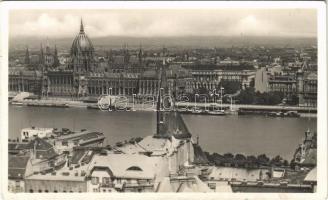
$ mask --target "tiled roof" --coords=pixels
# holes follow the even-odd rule
[[[20,179],[24,178],[26,168],[27,164],[28,160],[29,162],[29,157],[23,156],[9,156],[8,159],[8,177],[11,178],[16,179]]]
[[[160,124],[159,134],[155,136],[171,137],[169,136],[173,135],[176,139],[190,138],[191,136],[191,134],[188,129],[185,123],[180,114],[180,113],[172,111],[168,111],[170,112],[163,112],[162,114],[164,117],[164,123]]]
[[[25,168],[28,160],[29,160],[29,157],[25,156],[9,156],[8,159],[9,160],[8,163],[8,167],[11,168]]]
[[[34,147],[36,152],[35,152],[37,160],[38,159],[50,159],[54,157],[58,156],[58,155],[53,148],[53,146],[49,143],[42,139],[37,137],[29,143],[29,149],[34,149]]]
[[[73,152],[73,155],[71,159],[71,163],[74,164],[78,164],[78,163],[80,160],[84,155],[86,150],[82,150],[84,149],[80,150],[77,150]]]
[[[8,178],[11,179],[22,179],[24,178],[26,169],[24,168],[25,169],[10,168],[8,170]]]
[[[103,156],[99,155],[94,156],[90,164],[90,170],[94,167],[108,167],[115,177],[133,178],[144,179],[151,179],[155,178],[157,170],[162,158],[160,157],[150,157],[142,155],[136,154],[108,154],[107,156]],[[131,170],[127,170],[132,167],[137,167],[141,169],[141,171]]]
[[[193,145],[194,151],[194,163],[199,164],[208,164],[209,162],[206,155],[205,154],[200,146],[196,144]]]
[[[221,178],[226,179],[235,179],[240,181],[244,180],[255,181],[260,178],[260,173],[265,174],[266,170],[258,169],[247,169],[241,168],[221,167],[213,167],[212,171],[209,176],[211,178],[213,178],[217,180]]]
[[[157,187],[157,192],[212,192],[209,187],[196,176],[195,176],[187,178],[188,177],[184,177],[184,179],[189,179],[189,181],[183,182],[177,181],[173,181],[172,183],[168,177],[163,179],[159,184],[158,189]]]
[[[47,149],[52,148],[52,145],[45,141],[45,140],[38,137],[37,137],[29,143],[28,146],[30,149],[34,149],[34,147],[35,145],[35,149],[38,150],[49,150]]]
[[[8,149],[9,151],[13,150],[11,151],[17,150],[17,151],[21,150],[28,149],[29,145],[28,147],[28,143],[8,143]]]
[[[317,169],[316,167],[312,169],[306,176],[304,180],[304,181],[311,182],[316,182],[317,180]]]

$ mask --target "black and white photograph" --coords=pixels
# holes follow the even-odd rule
[[[69,6],[42,7],[32,6],[26,8],[8,9],[7,31],[8,49],[2,49],[6,54],[5,79],[1,80],[7,87],[4,105],[7,109],[7,136],[5,140],[7,173],[7,193],[103,193],[180,193],[222,193],[318,193],[320,174],[318,160],[325,161],[327,147],[318,147],[326,137],[326,109],[319,88],[327,86],[320,73],[324,74],[326,66],[319,55],[325,51],[319,41],[319,6],[283,7],[231,7],[209,6],[205,8],[187,7],[185,2],[175,8],[119,6],[110,7],[109,1],[104,7],[75,8],[76,2]]]

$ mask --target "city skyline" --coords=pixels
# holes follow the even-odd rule
[[[110,193],[114,192],[199,193],[317,193],[324,186],[317,175],[322,161],[320,150],[322,143],[321,115],[318,109],[322,108],[322,72],[322,37],[320,23],[321,11],[310,6],[298,8],[263,7],[208,7],[191,9],[187,6],[167,9],[128,7],[81,8],[76,4],[75,8],[17,9],[8,12],[8,44],[7,70],[8,132],[6,153],[8,157],[8,193]]]
[[[90,37],[96,38],[97,37],[120,36],[129,37],[171,37],[194,36],[252,36],[285,37],[316,37],[317,33],[316,14],[316,10],[306,9],[296,9],[290,10],[274,9],[230,9],[168,10],[133,10],[91,10],[87,11],[73,10],[30,10],[23,13],[18,10],[10,12],[10,37],[48,37],[60,38],[71,37],[79,28],[77,25],[80,20],[83,19],[86,31]]]

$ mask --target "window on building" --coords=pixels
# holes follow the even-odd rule
[[[58,193],[58,191],[56,190],[54,190],[54,193]]]
[[[94,185],[99,184],[99,177],[92,177],[91,179],[91,183]]]
[[[103,177],[102,179],[102,183],[106,185],[108,185],[110,182],[110,178],[108,177]]]
[[[32,193],[33,193],[33,189],[30,189],[29,192]]]
[[[50,191],[46,190],[44,191],[47,193]]]
[[[135,171],[143,171],[140,167],[136,166],[131,166],[133,167],[130,167],[126,170]]]

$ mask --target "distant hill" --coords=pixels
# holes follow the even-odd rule
[[[219,47],[244,46],[288,47],[294,47],[311,46],[316,45],[318,39],[314,38],[279,37],[260,37],[250,36],[238,37],[230,36],[232,37],[222,36],[197,36],[175,37],[150,37],[146,38],[138,37],[130,37],[111,36],[107,37],[95,38],[90,37],[95,47],[107,49],[114,48],[121,48],[123,44],[127,44],[130,48],[137,48],[141,44],[143,48],[156,48],[164,46],[168,48],[208,48]],[[19,49],[28,46],[32,49],[35,48],[39,48],[41,42],[45,43],[46,38],[27,37],[20,37],[18,38],[10,38],[9,42],[10,48]],[[73,36],[70,38],[49,38],[49,42],[52,47],[55,43],[59,49],[69,49],[69,48],[74,38]]]

